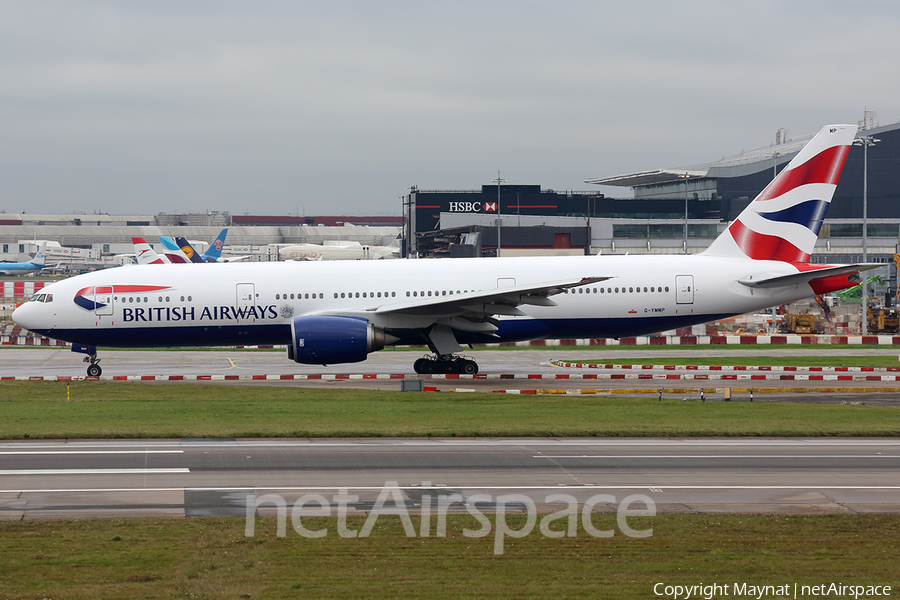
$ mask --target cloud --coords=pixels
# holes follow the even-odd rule
[[[12,2],[0,4],[0,105],[6,118],[0,124],[0,194],[7,209],[49,213],[96,209],[115,212],[226,210],[285,214],[303,206],[307,214],[395,212],[396,197],[413,182],[424,188],[477,188],[501,171],[511,183],[537,183],[556,189],[588,189],[583,179],[648,169],[694,164],[770,143],[780,126],[797,135],[815,132],[826,122],[858,120],[867,104],[885,118],[900,117],[892,60],[897,54],[897,13],[887,1],[855,6],[835,2],[757,3],[736,6],[719,2],[489,2],[434,3],[304,2]]]

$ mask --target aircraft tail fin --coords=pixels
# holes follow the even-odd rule
[[[191,262],[182,251],[175,241],[173,237],[169,236],[160,236],[160,241],[163,246],[163,252],[168,261],[174,264],[186,263]]]
[[[857,131],[857,125],[830,125],[823,128],[790,162],[785,168],[740,214],[703,254],[712,256],[735,257],[748,257],[755,260],[776,260],[797,263],[808,263],[851,145]]]
[[[159,256],[147,242],[141,237],[132,237],[132,242],[134,247],[136,260],[139,265],[148,264],[167,264],[169,261],[163,257]]]
[[[45,241],[40,243],[38,250],[34,257],[30,262],[36,266],[42,267],[46,265],[46,252],[47,242]]]
[[[196,252],[191,244],[183,237],[177,237],[175,240],[178,247],[192,263],[201,263],[205,262],[198,252]]]
[[[207,250],[202,256],[206,261],[215,262],[220,258],[228,230],[226,227],[219,234]]]

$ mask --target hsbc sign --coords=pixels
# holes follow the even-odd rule
[[[453,201],[449,203],[449,212],[497,212],[497,202],[471,202]]]

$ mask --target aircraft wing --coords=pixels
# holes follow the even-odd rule
[[[606,280],[610,277],[595,276],[572,280],[560,280],[536,284],[522,285],[470,292],[449,296],[417,298],[407,303],[374,309],[377,314],[397,313],[423,315],[445,315],[466,312],[484,315],[524,315],[516,307],[520,305],[557,306],[550,296],[561,293],[565,290]]]
[[[491,335],[498,330],[497,316],[522,316],[526,314],[517,307],[521,305],[556,306],[551,297],[568,289],[600,282],[612,278],[603,276],[588,276],[577,279],[569,279],[467,292],[454,295],[411,298],[409,302],[384,306],[374,303],[372,307],[364,310],[334,310],[321,313],[336,316],[355,316],[379,323],[386,328],[428,331],[429,336],[433,336],[436,329],[442,329],[452,336],[451,330],[474,332]],[[457,346],[454,339],[451,346],[445,346],[448,352],[456,351]]]
[[[762,276],[758,278],[753,276],[738,281],[743,285],[753,288],[765,288],[780,287],[812,282],[811,281],[828,277],[852,274],[884,266],[884,264],[876,263],[862,263],[864,264],[844,265],[814,269],[792,274],[775,276]]]

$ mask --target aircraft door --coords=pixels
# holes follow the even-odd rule
[[[677,275],[675,278],[676,304],[693,304],[694,298],[694,290],[693,275]]]
[[[251,320],[256,312],[255,308],[256,304],[255,284],[249,283],[240,283],[236,285],[236,305],[240,315],[244,315],[251,314]]]
[[[497,289],[515,287],[516,283],[516,278],[503,277],[505,278],[497,278]]]
[[[114,303],[113,288],[110,286],[96,286],[94,290],[93,298],[95,315],[100,316],[109,316],[113,315]]]

